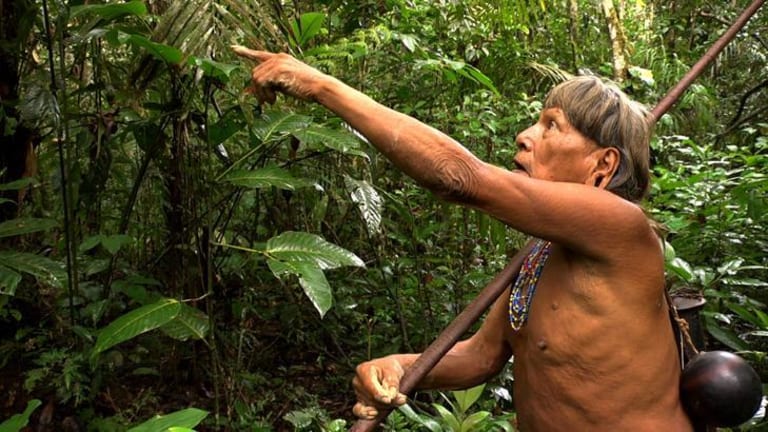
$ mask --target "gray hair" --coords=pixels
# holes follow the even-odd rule
[[[544,109],[556,107],[561,109],[570,123],[585,136],[604,148],[611,147],[616,148],[620,154],[619,165],[607,189],[627,200],[638,203],[646,197],[650,188],[650,151],[649,146],[653,128],[653,121],[648,109],[640,103],[633,101],[617,87],[593,76],[579,76],[559,84],[551,90],[545,101]]]

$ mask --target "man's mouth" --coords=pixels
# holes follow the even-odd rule
[[[528,171],[527,170],[524,165],[523,165],[519,162],[517,160],[513,160],[513,162],[515,166],[515,170],[517,170],[521,171],[526,174],[529,175]]]

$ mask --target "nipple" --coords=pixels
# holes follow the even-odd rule
[[[551,309],[553,310],[557,310],[559,308],[559,304],[557,302],[553,302],[551,305]]]
[[[537,343],[537,347],[542,351],[547,349],[547,343],[544,339],[540,339]]]

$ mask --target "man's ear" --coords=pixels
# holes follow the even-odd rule
[[[596,187],[603,189],[607,188],[619,168],[621,158],[619,150],[614,147],[608,147],[606,148],[602,148],[595,152],[595,165],[591,177],[591,183]]]

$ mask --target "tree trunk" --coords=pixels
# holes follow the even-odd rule
[[[579,62],[578,41],[579,10],[578,5],[578,0],[569,0],[568,4],[569,6],[569,42],[571,46],[572,54],[572,68],[574,71],[578,69]]]
[[[627,78],[628,68],[626,58],[626,36],[618,13],[614,5],[613,0],[602,0],[601,3],[606,20],[612,47],[612,61],[614,73],[613,79],[620,82]]]

